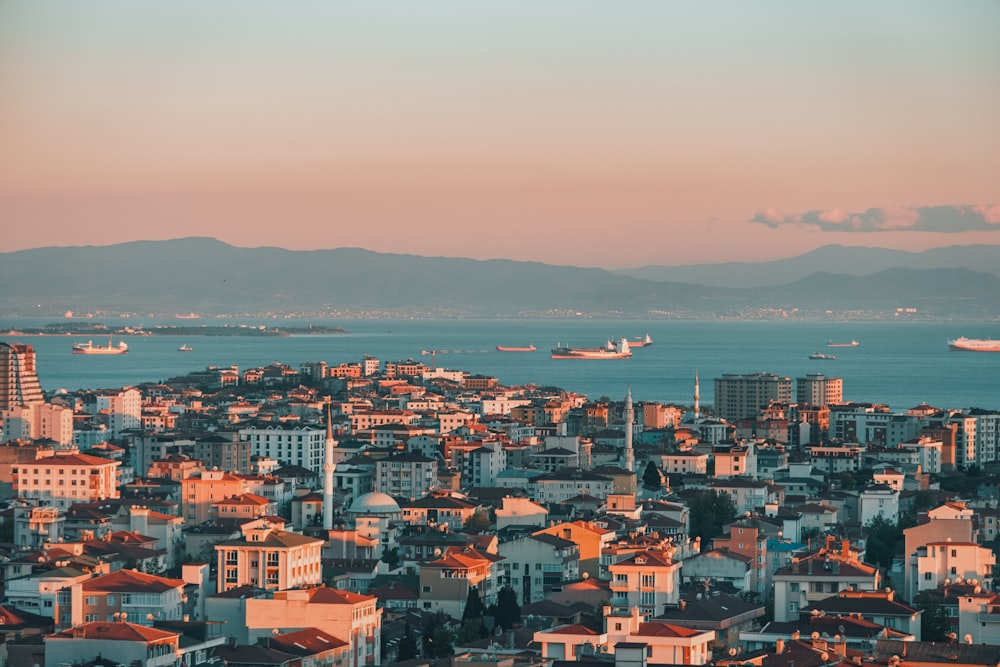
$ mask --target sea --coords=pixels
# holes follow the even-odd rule
[[[116,388],[147,382],[157,382],[213,366],[238,366],[241,370],[280,361],[296,368],[306,362],[357,362],[367,354],[385,361],[421,360],[429,365],[497,377],[502,384],[552,386],[598,398],[622,399],[630,389],[635,400],[693,405],[696,376],[700,379],[700,400],[703,407],[713,403],[713,380],[725,373],[769,372],[794,379],[814,372],[843,379],[845,401],[883,403],[898,411],[924,403],[942,409],[1000,409],[1000,353],[950,352],[946,341],[959,336],[1000,339],[1000,323],[892,321],[667,321],[570,319],[514,320],[305,320],[136,320],[101,319],[108,327],[166,324],[301,326],[312,324],[343,327],[348,333],[278,337],[194,336],[125,336],[130,352],[119,356],[71,355],[71,344],[93,338],[96,345],[108,340],[90,336],[0,336],[0,340],[34,345],[39,379],[45,391]],[[629,360],[554,360],[548,351],[559,344],[581,347],[598,347],[610,339],[641,337],[650,334],[653,344],[636,350]],[[0,320],[1,330],[46,325],[53,320],[17,319]],[[536,352],[498,352],[496,346],[537,346]],[[827,347],[827,341],[844,342],[858,340],[858,347]],[[836,356],[834,360],[810,360],[815,351]],[[180,345],[192,346],[193,352],[179,352]]]

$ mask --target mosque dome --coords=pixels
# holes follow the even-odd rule
[[[392,497],[384,493],[374,491],[360,496],[353,501],[348,511],[353,514],[365,515],[372,514],[397,514],[401,512],[400,507]]]

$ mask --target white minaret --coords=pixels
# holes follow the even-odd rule
[[[325,457],[323,466],[324,476],[323,499],[323,529],[330,531],[333,527],[334,466],[333,451],[335,444],[333,437],[331,407],[327,402],[327,422],[325,446]]]
[[[627,393],[625,404],[625,469],[633,473],[635,467],[633,445],[633,433],[634,411],[630,388]]]
[[[694,394],[694,417],[696,421],[699,417],[700,411],[700,399],[699,382],[698,373],[696,369],[696,374]]]

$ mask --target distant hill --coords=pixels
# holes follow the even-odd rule
[[[755,263],[737,262],[680,266],[650,266],[614,271],[620,275],[655,281],[674,281],[721,287],[755,287],[786,284],[808,276],[816,271],[857,276],[869,275],[880,270],[890,268],[931,269],[946,268],[965,268],[1000,276],[1000,245],[949,246],[916,253],[880,248],[827,245],[799,256],[776,261]]]
[[[355,248],[295,252],[276,248],[239,248],[210,238],[187,238],[168,241],[146,241],[107,246],[44,248],[0,254],[0,316],[59,314],[65,311],[172,315],[182,313],[250,315],[285,314],[336,317],[414,316],[437,317],[753,317],[771,309],[797,310],[798,315],[824,317],[827,310],[854,311],[852,316],[888,317],[896,307],[916,307],[924,317],[996,319],[1000,310],[1000,276],[967,268],[893,268],[873,262],[877,249],[865,255],[869,271],[859,276],[846,272],[815,272],[825,264],[814,259],[812,271],[771,287],[725,288],[674,281],[654,281],[603,270],[504,260],[478,260],[377,253]],[[821,256],[856,250],[830,248],[816,250]],[[941,249],[959,258],[972,256],[961,249]],[[801,263],[803,258],[793,258],[785,263]],[[844,259],[854,272],[862,270]]]

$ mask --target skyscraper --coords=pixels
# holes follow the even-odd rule
[[[15,407],[28,405],[32,403],[45,401],[36,372],[35,352],[32,346],[23,344],[0,342],[0,409],[7,409]]]

